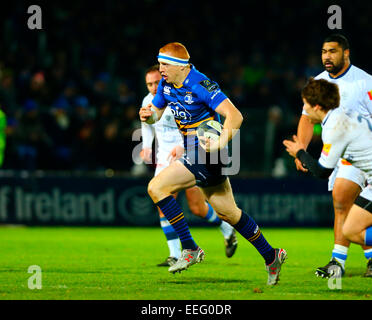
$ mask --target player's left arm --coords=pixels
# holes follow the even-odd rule
[[[225,119],[219,141],[219,149],[224,148],[228,143],[235,135],[240,128],[243,120],[243,117],[241,113],[227,97],[214,109],[218,114],[222,115]]]
[[[336,141],[328,141],[329,143],[324,143],[321,155],[318,161],[311,156],[305,149],[304,145],[301,143],[296,135],[293,135],[293,141],[289,140],[284,140],[283,143],[286,147],[286,151],[293,157],[299,159],[304,167],[308,169],[313,175],[319,178],[325,179],[329,177],[336,165],[344,150],[346,146],[343,142],[340,143]]]

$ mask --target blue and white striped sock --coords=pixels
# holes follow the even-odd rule
[[[340,262],[343,268],[345,267],[345,263],[347,258],[348,248],[348,247],[336,244],[335,243],[332,253],[332,258],[336,259],[339,263]]]
[[[368,250],[364,250],[364,254],[367,260],[371,259],[372,257],[372,249],[366,249]]]
[[[222,221],[218,216],[216,212],[215,212],[213,208],[210,204],[206,202],[206,203],[208,206],[208,210],[207,215],[203,218],[212,224],[217,225],[217,226],[221,225]]]
[[[166,217],[161,217],[160,220],[160,224],[163,231],[165,235],[167,240],[167,244],[170,252],[169,256],[174,257],[178,259],[180,257],[181,251],[180,241],[176,232],[172,226],[168,221]]]
[[[365,232],[365,245],[370,246],[372,246],[372,226],[371,226],[367,228]]]
[[[210,204],[206,202],[209,208],[207,214],[204,218],[205,219],[212,224],[213,224],[220,227],[220,229],[223,235],[226,239],[230,237],[232,232],[234,228],[231,225],[224,221],[219,218],[217,214],[213,208]]]
[[[187,249],[196,250],[198,247],[192,237],[188,226],[184,217],[183,211],[173,196],[169,196],[164,199],[156,203],[176,232],[181,242],[183,249]]]

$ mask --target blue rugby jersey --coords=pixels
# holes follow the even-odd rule
[[[220,89],[217,83],[209,79],[191,64],[191,70],[181,86],[179,87],[168,83],[162,78],[159,84],[156,95],[152,101],[153,105],[160,109],[166,107],[170,107],[180,132],[183,134],[185,147],[191,144],[198,145],[198,140],[196,137],[196,128],[204,121],[213,119],[220,122],[219,114],[215,112],[216,107],[227,97]]]

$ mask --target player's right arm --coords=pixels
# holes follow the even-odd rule
[[[139,112],[140,120],[149,124],[153,124],[154,123],[160,119],[165,109],[165,108],[160,109],[156,107],[151,103],[143,107],[141,107]]]
[[[142,106],[142,107],[139,112],[140,118],[140,120],[149,124],[153,124],[154,123],[160,119],[167,105],[167,102],[164,96],[163,89],[164,85],[163,83],[163,79],[162,79],[159,84],[157,90],[157,92],[151,103],[147,104],[146,106]]]
[[[311,140],[313,136],[314,125],[306,114],[303,113],[299,121],[297,131],[297,136],[300,143],[304,146],[306,150],[311,141]],[[295,162],[297,170],[300,170],[307,173],[308,169],[304,168],[301,162],[297,157],[295,160]]]
[[[151,163],[152,145],[155,135],[155,129],[153,125],[150,125],[144,122],[141,122],[142,144],[142,150],[140,154],[141,158],[147,163]]]

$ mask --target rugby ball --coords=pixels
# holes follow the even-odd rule
[[[197,130],[197,136],[200,140],[200,137],[210,138],[211,140],[218,141],[219,138],[223,128],[221,124],[217,121],[213,120],[203,121],[198,127]]]

